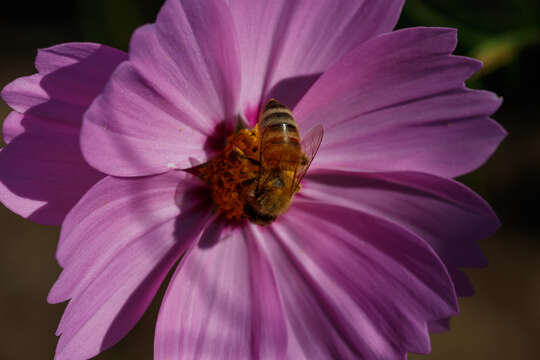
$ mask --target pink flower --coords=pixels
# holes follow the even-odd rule
[[[472,288],[459,268],[485,265],[476,241],[492,234],[500,223],[485,201],[452,178],[477,168],[492,154],[506,133],[489,117],[502,103],[493,93],[466,89],[463,81],[480,68],[479,61],[451,55],[456,45],[456,31],[442,28],[413,28],[391,32],[401,11],[402,1],[328,1],[167,0],[155,24],[143,26],[132,37],[129,54],[99,44],[64,44],[40,51],[35,62],[38,74],[16,80],[4,88],[2,97],[14,110],[3,123],[6,146],[0,153],[0,200],[14,212],[42,224],[63,224],[57,257],[63,271],[47,298],[52,303],[70,300],[59,326],[56,359],[88,359],[119,341],[138,322],[163,280],[181,258],[162,303],[155,338],[155,359],[403,359],[407,352],[427,353],[430,349],[428,330],[444,330],[446,319],[458,311],[456,295],[472,295]],[[185,170],[216,157],[241,118],[253,127],[260,108],[271,96],[292,108],[301,133],[321,123],[326,131],[321,148],[289,210],[266,228],[248,222],[230,223],[214,211],[207,185]]]

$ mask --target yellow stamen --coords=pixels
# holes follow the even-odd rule
[[[253,181],[255,181],[259,170],[258,162],[259,154],[259,135],[257,125],[253,130],[243,129],[228,137],[225,148],[217,157],[200,167],[199,172],[200,177],[210,186],[213,200],[216,205],[218,210],[224,213],[227,218],[233,220],[239,220],[245,217],[243,208],[244,204],[246,185]]]

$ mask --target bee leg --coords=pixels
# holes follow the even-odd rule
[[[249,192],[249,186],[254,183],[257,179],[256,177],[252,177],[254,178],[247,179],[236,185],[236,189],[239,194],[242,194],[242,198],[246,198],[245,197],[246,192]]]
[[[258,166],[260,166],[260,161],[256,159],[251,158],[245,155],[243,151],[239,148],[235,146],[233,149],[234,152],[240,157],[249,161],[254,164]]]

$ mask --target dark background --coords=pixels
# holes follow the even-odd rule
[[[540,64],[540,2],[533,0],[480,1],[446,0],[429,1],[409,0],[398,27],[421,25],[428,26],[448,26],[458,28],[460,44],[456,53],[481,58],[486,67],[469,82],[469,86],[491,90],[504,97],[504,104],[495,117],[508,131],[509,135],[486,166],[460,179],[489,201],[504,224],[496,235],[480,242],[490,263],[487,268],[467,271],[478,293],[473,297],[460,300],[461,314],[452,320],[452,332],[432,336],[432,354],[428,356],[410,356],[411,359],[537,359],[540,336],[540,253],[538,212],[540,177],[540,80],[538,68]],[[59,229],[33,224],[13,214],[0,205],[0,349],[0,359],[52,359],[56,343],[55,331],[65,304],[51,305],[46,303],[46,295],[60,271],[54,256]],[[0,62],[0,88],[20,76],[35,73],[33,62],[37,49],[68,41],[87,41],[100,42],[126,50],[132,31],[141,24],[153,21],[162,1],[158,0],[73,0],[69,1],[17,2],[8,6],[3,4],[0,16],[1,51]],[[154,326],[163,288],[149,311],[131,333],[116,346],[102,354],[96,359],[152,359]],[[0,101],[0,120],[9,113],[8,105]]]

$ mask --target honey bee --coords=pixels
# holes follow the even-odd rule
[[[323,127],[319,124],[309,131],[301,142],[296,122],[289,109],[272,98],[267,103],[259,115],[258,128],[260,139],[257,163],[259,167],[258,175],[246,186],[243,211],[246,217],[253,222],[260,225],[268,225],[289,208],[294,195],[300,188],[299,184],[306,173],[319,147],[323,137]]]

